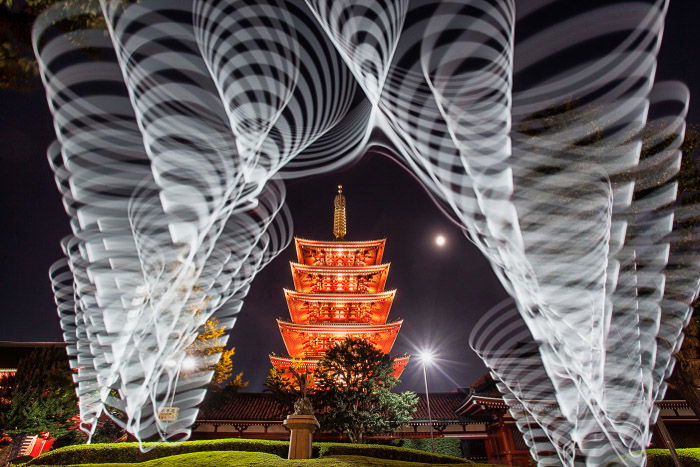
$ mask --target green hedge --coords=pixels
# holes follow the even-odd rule
[[[648,459],[647,467],[675,467],[671,456],[668,450],[662,449],[650,449],[647,451]],[[677,449],[676,451],[683,467],[700,467],[700,448],[685,448],[683,449]]]
[[[390,460],[397,460],[414,462],[451,464],[452,463],[467,463],[471,462],[463,458],[431,453],[415,449],[402,448],[384,445],[360,444],[338,443],[315,443],[320,449],[320,456],[333,456],[350,455],[371,457]]]
[[[173,445],[162,443],[144,443],[145,446],[154,446],[151,450],[144,453],[140,452],[137,443],[123,443],[80,445],[73,445],[48,452],[23,465],[40,465],[51,464],[58,465],[104,463],[135,463],[147,461],[163,457],[202,451],[237,451],[260,452],[274,454],[286,459],[288,452],[288,441],[280,441],[235,439],[231,438],[215,440],[186,442]]]
[[[154,446],[147,452],[141,453],[137,443],[126,443],[79,445],[69,446],[48,452],[23,465],[55,465],[117,463],[139,463],[165,457],[204,451],[235,451],[258,452],[273,454],[286,459],[288,451],[288,441],[253,440],[229,438],[216,440],[186,442],[175,445],[152,443],[145,443],[145,447]],[[382,459],[430,463],[466,463],[465,459],[426,452],[420,450],[378,445],[318,442],[314,444],[314,457],[347,455],[352,456],[364,456]]]
[[[461,443],[459,439],[453,438],[434,438],[435,449],[435,453],[441,454],[454,457],[462,457]],[[412,439],[401,439],[398,446],[418,450],[432,452],[431,440],[428,438],[414,438]]]

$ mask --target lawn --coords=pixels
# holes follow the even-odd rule
[[[467,462],[459,464],[446,464],[424,463],[381,459],[364,456],[351,456],[347,455],[335,456],[328,456],[316,459],[302,460],[287,460],[273,454],[255,452],[235,451],[206,451],[178,455],[161,458],[139,463],[127,463],[69,464],[69,466],[92,467],[125,466],[156,467],[182,466],[203,467],[217,467],[221,466],[240,467],[248,466],[293,467],[315,466],[322,467],[353,467],[357,466],[380,467],[391,467],[466,466],[473,467],[486,466],[492,464],[476,464]],[[32,464],[40,466],[45,464]]]
[[[674,467],[673,462],[668,450],[660,449],[650,449],[647,451],[648,457],[648,467]],[[683,448],[675,450],[683,467],[700,467],[700,448]]]

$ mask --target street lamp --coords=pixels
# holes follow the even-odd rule
[[[434,454],[435,450],[433,428],[430,406],[429,394],[427,380],[426,365],[432,364],[434,360],[434,357],[431,351],[427,350],[419,352],[418,358],[422,363],[424,379],[426,395],[426,400],[429,422],[430,433],[431,443],[431,450]]]

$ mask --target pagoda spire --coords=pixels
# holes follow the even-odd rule
[[[333,233],[335,237],[335,240],[343,240],[347,232],[346,205],[346,201],[342,191],[342,185],[338,185],[338,192],[334,200],[334,212]]]

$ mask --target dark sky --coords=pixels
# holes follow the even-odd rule
[[[432,347],[440,358],[439,367],[430,371],[430,391],[446,391],[469,384],[484,372],[484,368],[468,346],[468,333],[480,316],[506,296],[484,258],[440,212],[417,182],[392,161],[378,154],[368,153],[358,164],[336,173],[287,182],[288,203],[294,218],[295,234],[308,238],[328,239],[331,235],[332,201],[337,183],[344,184],[348,202],[348,238],[358,240],[388,237],[385,260],[392,263],[387,287],[399,290],[389,319],[405,319],[393,353],[413,353],[419,348]],[[49,265],[61,257],[59,240],[68,233],[68,223],[45,156],[46,148],[53,138],[53,128],[43,92],[39,87],[35,93],[0,92],[0,159],[3,175],[0,191],[2,209],[0,286],[2,302],[0,340],[27,341],[54,341],[62,339],[48,278]],[[238,348],[233,364],[250,382],[249,390],[260,391],[269,365],[268,352],[284,353],[284,346],[275,322],[275,317],[289,317],[281,288],[293,286],[288,263],[296,255],[290,247],[257,276],[229,341]],[[695,104],[700,93],[700,56],[698,24],[700,17],[700,1],[676,0],[671,3],[656,79],[679,79],[691,88],[690,122],[700,122],[700,107]],[[405,371],[400,389],[422,390],[423,379],[419,364],[413,363]],[[447,246],[437,249],[433,239],[438,233],[447,236]]]

